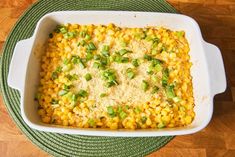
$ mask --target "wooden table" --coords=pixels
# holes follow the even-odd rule
[[[215,97],[214,108],[214,114],[212,120],[207,128],[193,135],[179,136],[175,138],[163,148],[149,155],[149,157],[199,157],[215,157],[219,156],[228,157],[235,157],[235,74],[235,0],[169,0],[170,3],[181,12],[194,18],[197,20],[201,28],[204,39],[209,42],[218,45],[221,49],[224,60],[226,70],[228,85],[226,92]],[[44,152],[30,142],[20,131],[9,116],[3,103],[2,97],[0,97],[0,123],[1,127],[0,132],[0,156],[5,157],[10,157],[19,156],[23,157],[32,156],[44,157],[45,156],[50,156]],[[10,30],[19,17],[35,0],[0,0],[0,49],[1,49]]]

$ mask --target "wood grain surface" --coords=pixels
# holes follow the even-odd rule
[[[211,122],[204,130],[192,135],[178,136],[175,138],[164,147],[148,156],[149,157],[235,157],[235,78],[235,0],[168,0],[172,5],[182,13],[190,16],[197,20],[201,28],[204,39],[209,42],[217,45],[221,49],[226,71],[228,86],[225,93],[215,96],[214,109],[214,114]],[[0,98],[0,123],[1,127],[0,132],[0,156],[5,157],[29,157],[33,156],[42,157],[50,156],[49,155],[30,142],[20,131],[9,116],[1,96]],[[0,0],[0,49],[1,49],[8,34],[12,27],[19,17],[35,0]]]

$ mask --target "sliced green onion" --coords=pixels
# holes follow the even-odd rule
[[[89,60],[93,59],[93,54],[89,52],[89,53],[86,54],[86,59]]]
[[[61,26],[60,31],[62,34],[67,33],[67,28],[63,27],[62,28]]]
[[[142,112],[141,111],[138,106],[134,109],[134,112],[138,113]]]
[[[80,44],[81,46],[85,46],[87,44],[85,40],[81,40]]]
[[[162,64],[159,64],[155,65],[154,69],[158,72],[162,70],[164,68],[160,65]]]
[[[85,37],[86,35],[86,31],[81,31],[80,34],[81,37]]]
[[[110,55],[108,51],[103,51],[105,50],[101,51],[101,54],[106,57],[108,57]]]
[[[65,58],[63,61],[63,64],[67,65],[69,63],[69,59]]]
[[[91,42],[87,45],[87,49],[92,50],[96,50],[97,49],[93,42]]]
[[[66,90],[63,90],[59,91],[58,95],[61,96],[63,96],[67,94],[69,92]]]
[[[72,69],[72,65],[70,64],[66,64],[68,65],[64,65],[62,69],[63,72],[66,72]]]
[[[160,87],[154,86],[152,90],[151,94],[156,94],[154,93],[158,92],[159,88]]]
[[[153,58],[149,55],[145,54],[143,58],[149,61],[153,60],[151,59]]]
[[[176,104],[178,102],[182,100],[178,97],[174,97],[173,100]]]
[[[129,79],[133,79],[135,76],[135,74],[131,68],[129,68],[126,70],[127,76]]]
[[[52,99],[50,103],[53,104],[58,104],[59,101],[53,98]]]
[[[131,107],[127,105],[125,107],[127,110]]]
[[[109,116],[114,117],[116,116],[116,114],[112,106],[108,106],[107,109],[107,113],[108,111]]]
[[[147,119],[147,118],[148,117],[145,116],[141,117],[141,121],[144,125],[146,123]]]
[[[94,127],[95,126],[95,122],[94,119],[90,119],[89,118],[88,123],[91,127]]]
[[[66,79],[67,77],[70,81],[77,80],[78,79],[78,75],[74,74],[72,75],[68,74],[67,76],[66,74]]]
[[[162,121],[161,123],[159,123],[157,127],[160,129],[165,127],[165,125]]]
[[[149,85],[147,81],[143,80],[141,86],[144,91],[147,91],[149,87]]]
[[[163,87],[166,87],[168,83],[169,71],[167,68],[163,71],[162,82]]]
[[[139,60],[138,59],[134,59],[132,60],[132,64],[134,67],[138,67],[139,65]]]
[[[88,34],[85,35],[85,40],[90,40],[91,38],[92,37]]]
[[[83,97],[87,97],[88,96],[88,92],[82,89],[80,91],[79,89],[78,96]]]
[[[55,70],[54,72],[52,72],[51,76],[52,80],[54,80],[58,78],[58,74]]]
[[[166,94],[168,98],[174,98],[175,97],[174,86],[175,85],[170,85],[166,87]]]
[[[87,80],[85,81],[89,81],[93,78],[92,77],[90,73],[88,73],[83,77]]]
[[[121,50],[117,52],[122,56],[128,53],[129,53],[133,52],[125,49],[121,49]]]
[[[100,96],[102,98],[107,96],[107,94],[105,93],[101,93]]]
[[[127,114],[123,111],[122,110],[119,114],[119,115],[122,120],[126,118],[127,116]]]
[[[49,35],[49,38],[53,38],[53,34],[51,32]]]

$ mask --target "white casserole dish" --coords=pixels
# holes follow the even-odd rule
[[[31,128],[42,131],[62,133],[101,136],[128,136],[132,137],[145,136],[156,136],[181,135],[194,133],[206,127],[211,119],[213,111],[213,96],[226,90],[226,80],[223,62],[220,51],[216,46],[208,43],[203,40],[198,24],[191,18],[186,16],[177,14],[162,13],[113,11],[63,11],[50,13],[41,18],[37,25],[34,33],[32,37],[28,39],[20,41],[16,44],[9,71],[8,80],[9,86],[18,90],[19,90],[21,97],[21,113],[24,120]],[[37,112],[37,105],[34,100],[34,96],[37,90],[39,83],[40,57],[44,50],[43,49],[49,33],[59,24],[63,24],[64,23],[93,24],[104,24],[113,23],[116,25],[123,27],[144,27],[149,25],[154,26],[162,26],[174,30],[184,30],[190,46],[190,55],[193,65],[191,69],[191,74],[193,78],[193,89],[195,101],[195,111],[196,115],[193,123],[185,127],[159,129],[131,130],[88,129],[72,128],[45,124],[41,122]]]

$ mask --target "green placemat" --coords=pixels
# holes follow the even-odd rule
[[[34,130],[28,127],[23,120],[20,113],[20,96],[18,91],[10,88],[7,84],[7,79],[9,66],[15,45],[18,41],[28,38],[33,34],[36,24],[41,17],[46,14],[53,11],[70,10],[120,10],[139,11],[162,12],[167,12],[176,13],[177,11],[166,2],[163,0],[150,0],[146,1],[142,0],[105,0],[107,1],[99,0],[41,0],[33,5],[23,14],[14,27],[6,40],[3,50],[3,55],[1,59],[1,84],[2,94],[4,98],[4,101],[9,113],[23,133],[36,145],[45,151],[55,156],[103,156],[101,157],[110,156],[144,156],[160,148],[170,141],[174,137],[170,136],[159,137],[131,138],[109,137],[97,137],[51,133],[47,133]]]

